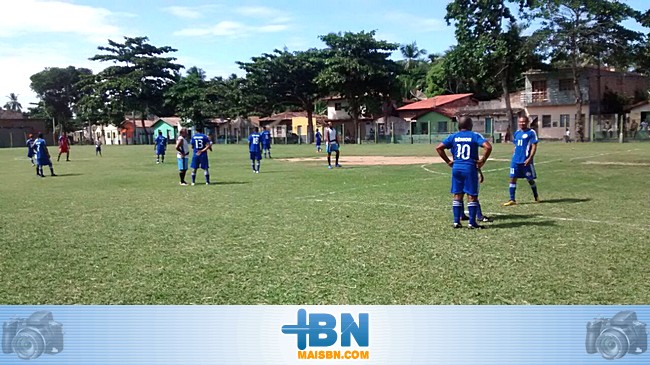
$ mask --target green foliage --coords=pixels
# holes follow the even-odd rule
[[[14,93],[11,93],[6,97],[10,100],[4,105],[4,109],[17,112],[21,112],[22,110],[22,106],[20,102],[18,100],[18,95]]]
[[[389,59],[392,52],[398,48],[397,44],[375,39],[375,31],[367,32],[362,31],[358,33],[347,32],[343,34],[330,33],[319,37],[327,45],[325,67],[316,79],[323,89],[339,94],[347,100],[349,104],[348,111],[354,120],[358,121],[363,112],[362,107],[375,103],[379,100],[389,99],[393,96],[399,96],[399,86],[397,82],[397,77],[401,71],[400,65]]]
[[[90,107],[100,107],[96,112],[104,115],[103,120],[112,120],[119,114],[123,115],[129,111],[139,111],[143,120],[148,113],[158,113],[164,109],[164,92],[175,83],[178,78],[178,71],[184,66],[174,63],[177,58],[165,56],[177,50],[167,46],[158,47],[148,44],[148,37],[124,37],[124,44],[108,40],[109,45],[97,47],[101,51],[107,52],[93,56],[89,60],[112,63],[108,67],[96,75],[94,82],[86,83],[86,89],[90,94],[90,100],[86,105]]]
[[[81,99],[83,93],[78,83],[85,77],[92,75],[92,71],[84,68],[75,68],[73,65],[66,68],[51,67],[35,74],[30,77],[31,83],[30,87],[37,95],[40,100],[40,105],[49,118],[54,118],[58,126],[59,125],[67,132],[74,130],[75,126],[69,122],[72,118],[74,109]]]

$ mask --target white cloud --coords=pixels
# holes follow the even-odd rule
[[[194,8],[179,6],[172,6],[161,9],[164,11],[181,18],[193,19],[197,19],[202,17],[202,12],[198,8]]]
[[[419,33],[422,32],[427,32],[444,31],[448,30],[445,20],[434,18],[427,18],[417,15],[401,12],[391,12],[385,14],[385,18],[403,27]],[[419,34],[415,34],[417,37]]]
[[[75,44],[58,43],[25,45],[21,47],[11,46],[0,41],[0,81],[0,101],[3,106],[7,95],[12,92],[19,94],[19,99],[25,111],[30,107],[30,103],[39,101],[30,87],[30,77],[34,74],[42,71],[47,67],[67,67],[71,65],[90,69],[95,73],[108,66],[103,63],[88,60],[89,55],[94,54],[91,45],[86,49],[80,48]]]
[[[174,35],[179,36],[222,36],[234,38],[249,36],[253,34],[279,32],[287,30],[291,27],[287,24],[270,24],[258,26],[248,25],[240,22],[232,21],[221,21],[215,25],[206,27],[187,28],[174,32]]]
[[[235,13],[241,15],[250,17],[263,18],[271,18],[280,16],[284,13],[278,10],[262,6],[247,6],[243,7],[239,7],[234,9]]]
[[[25,0],[4,2],[2,8],[5,15],[0,23],[0,37],[12,37],[18,35],[32,33],[66,33],[82,35],[92,41],[103,40],[121,35],[120,27],[112,23],[111,19],[116,17],[116,14],[104,8],[80,5],[59,1]],[[22,14],[14,16],[5,16],[8,14]]]

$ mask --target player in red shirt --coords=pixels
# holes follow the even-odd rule
[[[70,150],[68,137],[64,134],[61,134],[59,138],[58,145],[59,143],[59,154],[57,160],[58,161],[60,160],[61,154],[66,153],[66,161],[70,161],[69,158],[69,150]]]

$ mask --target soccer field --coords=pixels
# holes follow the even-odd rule
[[[0,304],[576,304],[650,303],[650,228],[650,144],[579,144],[541,143],[536,160],[541,204],[532,204],[532,193],[524,180],[517,185],[518,206],[501,207],[508,198],[508,169],[512,146],[498,144],[484,169],[486,181],[481,187],[482,211],[496,219],[486,230],[451,229],[450,169],[444,164],[357,166],[345,163],[348,156],[435,156],[434,145],[343,145],[341,169],[327,170],[324,154],[316,155],[313,146],[273,146],[274,160],[262,160],[261,174],[253,174],[245,145],[216,145],[210,156],[212,186],[204,185],[202,172],[197,178],[197,186],[179,186],[175,154],[170,154],[165,164],[155,165],[153,146],[104,146],[104,157],[95,157],[93,146],[72,146],[70,162],[53,162],[58,177],[37,178],[26,157],[26,149],[0,149]],[[320,157],[322,161],[286,162],[280,158]],[[56,147],[49,148],[56,158]]]

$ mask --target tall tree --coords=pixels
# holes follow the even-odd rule
[[[5,109],[11,111],[22,112],[22,106],[20,102],[18,100],[18,95],[14,93],[10,93],[7,97],[9,100],[4,106]]]
[[[389,59],[391,53],[398,48],[397,44],[375,39],[375,31],[367,32],[363,31],[358,33],[347,32],[343,34],[332,33],[319,37],[328,47],[325,51],[327,55],[324,68],[317,78],[317,82],[325,89],[338,93],[347,100],[348,104],[347,110],[354,122],[356,129],[357,143],[361,143],[361,137],[359,119],[364,109],[373,106],[379,108],[380,103],[398,94],[397,76],[399,76],[401,69],[397,63]]]
[[[400,45],[399,49],[401,53],[405,60],[405,68],[408,69],[410,68],[414,61],[419,60],[424,56],[427,55],[427,51],[418,47],[415,41],[409,44]]]
[[[316,78],[325,67],[324,51],[316,49],[310,49],[306,51],[293,52],[276,50],[270,54],[264,54],[258,57],[253,57],[251,62],[238,62],[239,66],[247,72],[246,79],[248,83],[249,90],[253,90],[263,98],[272,103],[274,107],[281,106],[296,106],[307,112],[308,124],[308,144],[312,140],[314,128],[313,119],[314,106],[316,101],[327,95],[326,89],[316,82]]]
[[[109,40],[109,46],[101,46],[97,48],[107,53],[94,55],[89,60],[113,63],[96,76],[96,91],[109,97],[107,101],[115,105],[110,109],[125,108],[122,113],[132,110],[138,111],[141,117],[142,128],[145,128],[144,119],[151,113],[157,113],[164,108],[164,95],[167,89],[173,85],[178,77],[178,72],[183,66],[174,62],[177,58],[165,56],[178,50],[168,46],[157,47],[148,43],[149,39],[145,37],[124,37],[124,44]],[[148,134],[146,143],[150,143]]]
[[[570,67],[572,71],[576,108],[576,127],[583,131],[586,123],[582,118],[582,105],[585,99],[580,86],[581,73],[584,67],[595,62],[593,60],[602,60],[606,63],[618,62],[622,59],[628,58],[626,54],[632,51],[635,43],[642,39],[642,34],[628,29],[622,23],[631,17],[636,17],[640,15],[627,5],[616,0],[556,0],[548,1],[536,0],[529,3],[534,12],[533,15],[541,19],[541,28],[536,32],[538,37],[541,41],[540,46],[549,53],[550,57],[556,64]],[[598,95],[600,105],[601,95]]]
[[[74,126],[72,122],[73,110],[75,106],[81,99],[82,92],[78,84],[81,79],[85,76],[92,75],[92,71],[84,68],[75,68],[73,65],[66,68],[51,67],[35,74],[30,77],[32,90],[36,93],[41,102],[42,106],[48,114],[50,118],[54,118],[56,124],[60,125],[63,132],[68,132],[73,130]]]
[[[199,126],[203,126],[206,121],[215,116],[214,105],[217,98],[216,90],[206,78],[205,72],[201,69],[197,67],[192,67],[187,70],[187,74],[167,90],[166,95],[166,103],[173,105],[176,112],[183,120],[189,124]]]
[[[481,80],[497,79],[505,102],[507,118],[510,124],[515,125],[509,96],[513,77],[522,71],[525,66],[523,61],[527,59],[528,49],[525,40],[521,35],[521,26],[517,25],[515,17],[510,10],[509,3],[520,2],[511,0],[455,0],[447,5],[447,13],[445,18],[448,24],[454,21],[456,28],[455,33],[459,48],[464,56],[454,58],[459,68],[470,69]]]

